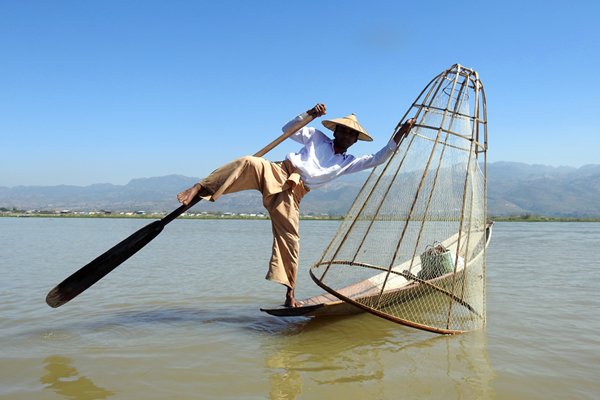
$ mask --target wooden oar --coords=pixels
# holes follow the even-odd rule
[[[155,221],[140,229],[77,271],[63,281],[51,290],[46,297],[46,301],[49,306],[55,308],[61,306],[74,298],[90,287],[150,242],[162,231],[165,226],[201,200],[201,197],[195,197],[189,205],[182,205],[160,220]],[[314,119],[309,117],[293,125],[280,136],[255,154],[258,158],[263,156],[298,130]]]

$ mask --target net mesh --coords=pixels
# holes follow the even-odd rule
[[[476,71],[455,65],[432,80],[415,101],[396,128],[410,117],[418,120],[409,135],[403,139],[394,155],[384,164],[373,170],[339,228],[318,262],[311,267],[311,275],[315,282],[336,296],[382,317],[404,324],[440,333],[455,333],[478,329],[485,325],[486,193],[485,160],[487,141],[484,92]]]

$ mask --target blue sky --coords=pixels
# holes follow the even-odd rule
[[[225,162],[242,155],[254,153],[279,135],[282,124],[319,101],[328,104],[328,117],[338,117],[354,112],[376,140],[372,143],[360,143],[351,149],[356,154],[375,152],[385,144],[394,127],[423,87],[436,75],[457,62],[478,71],[486,91],[488,112],[489,160],[578,167],[599,162],[600,131],[596,120],[600,106],[600,54],[599,3],[594,1],[459,1],[455,2],[347,1],[1,1],[0,9],[0,186],[112,183],[123,184],[134,178],[179,174],[200,177]],[[298,146],[286,142],[267,156],[276,161]]]

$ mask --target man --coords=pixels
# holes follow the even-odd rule
[[[413,119],[407,121],[384,148],[374,154],[355,157],[346,152],[357,140],[372,141],[371,137],[359,123],[357,117],[353,114],[342,118],[322,121],[325,127],[333,131],[333,140],[320,131],[312,127],[303,127],[290,137],[304,146],[296,153],[289,153],[284,162],[271,162],[259,157],[248,156],[237,159],[219,168],[190,188],[178,194],[177,199],[183,204],[188,205],[196,195],[213,202],[224,194],[253,189],[261,191],[263,195],[263,204],[271,217],[274,240],[270,266],[266,279],[281,283],[287,287],[285,306],[296,307],[300,305],[295,298],[294,290],[298,265],[299,245],[298,225],[299,221],[299,204],[303,196],[311,190],[326,183],[339,176],[371,168],[383,163],[392,155],[403,136],[407,135],[415,122]],[[283,127],[283,131],[309,118],[316,118],[326,114],[326,107],[323,103],[316,106],[298,116]]]

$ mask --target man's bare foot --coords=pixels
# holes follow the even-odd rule
[[[295,308],[296,307],[300,307],[302,304],[295,299],[294,290],[295,289],[287,288],[286,299],[285,303],[284,304],[285,307]]]
[[[190,203],[197,195],[202,189],[202,186],[198,183],[186,190],[181,192],[177,195],[177,198],[179,202],[185,205],[189,205]]]

